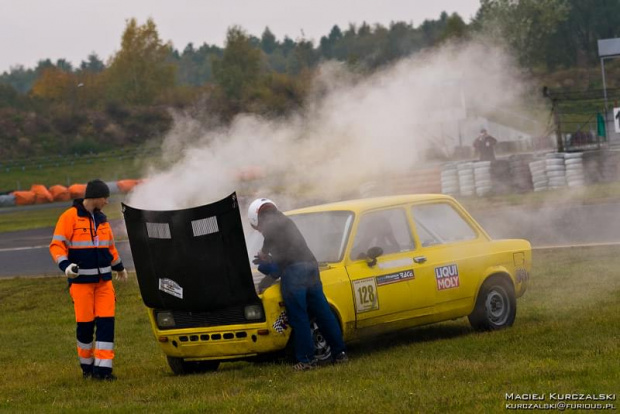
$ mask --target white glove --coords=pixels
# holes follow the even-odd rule
[[[268,288],[275,283],[276,283],[277,279],[276,279],[271,276],[267,275],[259,282],[258,287],[258,293],[260,294],[262,293]]]
[[[66,277],[73,279],[74,278],[78,276],[78,266],[75,264],[72,263],[67,266],[65,270]]]
[[[116,280],[123,281],[123,282],[127,280],[128,276],[127,270],[125,269],[121,270],[123,271],[117,271],[115,277]]]

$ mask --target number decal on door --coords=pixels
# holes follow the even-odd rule
[[[376,282],[374,277],[355,281],[354,280],[353,285],[356,307],[356,313],[360,313],[379,309]]]

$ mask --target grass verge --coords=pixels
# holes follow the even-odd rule
[[[328,412],[341,413],[412,412],[505,412],[506,393],[618,393],[620,389],[620,259],[617,247],[535,250],[533,275],[530,288],[518,302],[517,321],[511,329],[492,333],[474,333],[465,319],[409,330],[350,346],[351,363],[299,373],[292,372],[290,366],[277,364],[224,363],[217,373],[179,377],[172,375],[152,335],[134,276],[127,284],[117,284],[117,354],[115,371],[120,379],[112,384],[82,380],[75,353],[74,324],[71,304],[64,279],[54,278],[0,280],[0,312],[3,321],[0,335],[0,412],[165,412],[176,413],[199,412],[270,412]]]
[[[30,161],[24,160],[10,162],[0,161],[0,191],[5,192],[17,190],[29,190],[32,184],[42,184],[48,187],[59,184],[67,186],[76,183],[85,183],[95,178],[99,178],[105,181],[115,181],[123,179],[134,179],[141,178],[146,165],[157,161],[156,156],[133,149],[126,149],[91,155],[69,156],[62,158],[51,156],[45,158]]]
[[[488,208],[507,206],[520,206],[536,208],[548,205],[561,205],[574,203],[581,204],[590,204],[611,201],[617,202],[620,198],[620,180],[619,182],[599,183],[581,187],[567,187],[546,191],[496,195],[491,195],[483,197],[457,197],[462,204],[468,209],[477,210]]]
[[[9,212],[0,212],[0,233],[14,231],[34,229],[48,227],[54,227],[59,217],[71,204],[71,202],[64,202],[45,205],[26,206],[21,208],[13,209]],[[122,218],[120,202],[125,197],[119,196],[113,196],[108,204],[103,211],[110,220]]]

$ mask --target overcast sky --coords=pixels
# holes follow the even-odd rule
[[[345,30],[350,23],[360,24],[364,21],[370,24],[379,23],[387,26],[392,21],[412,22],[416,27],[426,19],[437,19],[442,11],[456,12],[468,23],[479,7],[480,0],[174,0],[0,0],[0,73],[18,64],[33,68],[39,60],[49,58],[54,61],[64,57],[76,66],[94,51],[104,62],[120,48],[120,39],[128,18],[135,17],[140,25],[150,17],[155,20],[161,39],[173,42],[174,47],[181,50],[190,42],[197,46],[207,43],[223,46],[227,28],[233,25],[240,25],[250,34],[259,37],[267,25],[280,41],[287,35],[293,39],[302,38],[313,39],[316,45],[321,36],[328,34],[335,23]]]

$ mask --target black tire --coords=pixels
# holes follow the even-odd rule
[[[321,332],[314,318],[312,318],[310,324],[311,332],[314,344],[315,356],[319,363],[326,362],[330,362],[332,358],[332,354],[330,346]],[[294,346],[294,331],[293,331],[287,344],[286,351],[286,359],[292,362],[296,362]]]
[[[513,284],[501,277],[492,277],[483,283],[481,288],[473,311],[468,318],[472,327],[476,330],[481,331],[491,331],[503,329],[513,325],[516,315],[516,300]]]
[[[167,356],[167,360],[170,367],[174,374],[179,375],[184,375],[216,371],[218,369],[220,362],[218,361],[186,361],[182,358]]]
[[[318,363],[331,361],[332,355],[331,348],[327,341],[323,335],[320,331],[318,326],[315,320],[311,320],[311,330],[314,344],[315,354],[315,358],[320,362]]]

